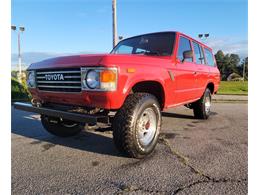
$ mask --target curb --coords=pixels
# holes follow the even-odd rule
[[[247,103],[248,101],[248,96],[236,95],[221,95],[217,94],[219,95],[215,95],[212,97],[212,101],[215,102],[243,102]]]
[[[217,100],[213,99],[212,102],[217,103],[248,103],[248,101],[246,100]]]

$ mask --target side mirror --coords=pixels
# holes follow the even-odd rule
[[[192,50],[186,50],[188,51],[184,51],[183,54],[183,58],[182,62],[184,62],[186,59],[193,58],[193,54]]]

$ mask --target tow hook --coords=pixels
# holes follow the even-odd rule
[[[41,104],[40,100],[38,100],[34,98],[31,100],[31,104],[36,107],[42,107],[42,102]]]

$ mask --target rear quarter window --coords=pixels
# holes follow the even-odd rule
[[[212,53],[209,49],[205,48],[204,49],[206,59],[207,65],[211,66],[215,66],[214,58]]]

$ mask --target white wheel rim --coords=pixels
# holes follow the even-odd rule
[[[157,119],[156,114],[152,108],[146,108],[141,115],[138,121],[137,122],[137,134],[139,142],[141,145],[146,146],[150,144],[154,138],[156,132],[157,126]]]
[[[205,100],[205,109],[206,113],[209,113],[210,111],[211,103],[211,99],[208,95]]]

